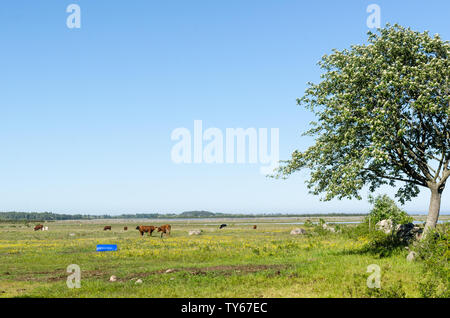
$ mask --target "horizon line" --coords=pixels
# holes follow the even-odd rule
[[[341,214],[352,214],[367,215],[371,212],[304,212],[300,213],[296,212],[236,212],[215,212],[203,210],[190,210],[192,211],[174,212],[168,212],[164,213],[158,212],[149,212],[127,213],[100,213],[96,214],[84,213],[66,213],[46,211],[40,211],[42,212],[34,211],[0,211],[0,214],[7,213],[47,213],[63,215],[71,215],[94,216],[118,216],[150,214],[163,215],[180,215],[184,213],[195,212],[206,212],[215,214],[234,215],[318,215]],[[406,212],[407,214],[412,215],[427,215],[429,212],[419,212]],[[450,211],[446,212],[440,212],[440,215],[450,215]]]

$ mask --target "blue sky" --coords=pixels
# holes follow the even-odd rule
[[[309,174],[301,172],[286,180],[269,179],[259,173],[259,166],[254,164],[174,164],[171,159],[171,132],[178,127],[193,129],[194,120],[201,119],[205,128],[280,128],[280,157],[286,160],[294,149],[305,149],[313,140],[301,136],[313,118],[309,112],[297,106],[295,100],[303,94],[307,81],[317,81],[321,72],[315,63],[326,53],[366,41],[368,5],[374,3],[380,5],[382,25],[388,22],[441,34],[444,39],[450,39],[450,1],[267,1],[263,0],[177,1],[5,0],[0,3],[0,146],[2,150],[0,161],[0,211],[50,211],[64,213],[106,213],[177,212],[198,209],[220,212],[278,213],[339,212],[367,212],[370,207],[366,201],[348,200],[324,202],[309,194],[304,182]],[[66,7],[74,2],[81,7],[81,29],[68,29]],[[423,188],[422,194],[404,207],[409,212],[427,212],[429,192]],[[442,212],[450,212],[450,196],[446,188],[442,204]],[[382,188],[377,193],[395,193],[389,188]]]

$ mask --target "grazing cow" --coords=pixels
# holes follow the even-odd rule
[[[219,229],[221,229],[227,226],[227,224],[221,224],[219,227]]]
[[[152,236],[152,234],[157,228],[154,226],[145,226],[141,225],[136,227],[136,230],[140,230],[139,231],[142,237],[145,234],[143,233],[148,233],[149,236]]]
[[[253,228],[254,229],[256,230],[257,229],[257,225],[254,225]]]
[[[169,234],[170,236],[171,229],[171,225],[167,224],[165,225],[161,225],[163,226],[158,227],[158,232],[162,232],[161,235],[161,239],[163,235],[164,234]]]
[[[124,229],[124,231],[127,231],[128,229],[129,228],[125,226]]]
[[[112,230],[111,226],[105,226],[104,229],[104,231],[108,230]]]
[[[43,229],[43,225],[41,224],[39,224],[34,227],[34,231],[41,230]]]

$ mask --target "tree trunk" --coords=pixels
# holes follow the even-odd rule
[[[424,237],[428,231],[434,229],[436,226],[438,220],[440,209],[441,200],[442,194],[442,189],[435,188],[431,188],[431,196],[428,215],[424,231]]]

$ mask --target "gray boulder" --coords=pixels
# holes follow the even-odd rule
[[[423,231],[423,229],[417,226],[416,226],[412,223],[408,223],[406,224],[402,224],[397,226],[396,229],[396,234],[399,239],[404,242],[409,242],[413,240],[418,239],[421,235]]]
[[[301,235],[306,233],[306,231],[305,230],[300,228],[295,228],[297,229],[293,229],[290,233],[292,235]]]
[[[329,231],[334,233],[336,232],[335,228],[331,227],[329,227],[326,223],[322,225],[322,228]]]
[[[394,230],[394,233],[400,241],[408,243],[419,238],[424,230],[418,226],[415,226],[413,223],[401,224],[394,227],[393,223],[391,219],[386,219],[376,223],[376,228],[382,231],[386,234],[391,234]]]
[[[382,220],[377,223],[376,222],[376,227],[378,230],[382,230],[385,234],[390,234],[393,228],[393,223],[391,219],[384,219],[386,220]]]

